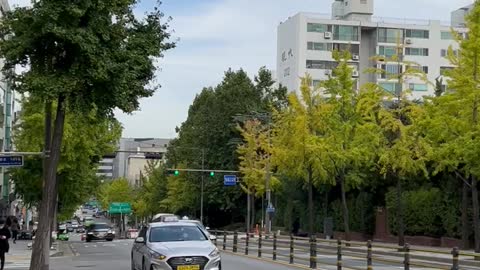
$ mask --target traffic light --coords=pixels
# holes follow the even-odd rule
[[[175,176],[179,176],[180,172],[177,170],[168,170],[167,173],[168,175],[173,176],[171,175]]]
[[[211,177],[214,177],[215,176],[215,172],[211,171],[210,174]]]

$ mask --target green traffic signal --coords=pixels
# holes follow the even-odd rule
[[[174,175],[177,176],[179,175],[179,171],[177,170],[175,170]]]
[[[210,171],[210,175],[212,178],[215,174],[216,173],[212,171],[211,173]]]

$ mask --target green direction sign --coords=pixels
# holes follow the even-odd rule
[[[122,202],[113,202],[115,203],[111,203],[109,207],[109,213],[112,214],[131,214],[132,212],[131,204],[130,203]]]

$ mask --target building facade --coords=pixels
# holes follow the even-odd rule
[[[379,68],[390,74],[395,74],[407,68],[384,60],[397,53],[397,47],[401,47],[404,60],[418,64],[417,68],[425,72],[429,82],[433,82],[444,75],[444,71],[453,68],[446,56],[450,45],[456,51],[459,46],[451,32],[452,28],[461,35],[466,35],[467,29],[461,26],[460,11],[452,12],[452,20],[456,21],[455,25],[438,21],[420,20],[404,20],[373,17],[374,0],[336,0],[332,5],[332,14],[299,13],[283,22],[278,27],[277,50],[277,75],[279,83],[285,86],[291,91],[296,91],[300,88],[301,80],[307,73],[311,75],[313,86],[329,78],[337,64],[332,57],[332,50],[349,50],[352,56],[349,63],[353,70],[353,77],[357,82],[357,87],[368,82],[377,83],[387,91],[394,92],[400,89],[411,89],[411,98],[418,99],[428,95],[432,95],[434,91],[434,84],[429,84],[418,78],[407,78],[402,86],[384,74],[374,74],[365,72],[371,68]],[[469,12],[461,9],[463,17]],[[379,55],[386,58],[378,59]]]
[[[145,168],[149,160],[158,160],[161,162],[165,162],[165,156],[170,139],[150,138],[122,138],[119,143],[117,151],[111,155],[107,155],[100,161],[97,173],[97,176],[99,176],[105,180],[124,178],[128,180],[132,186],[138,186],[142,184],[142,178],[145,174]]]

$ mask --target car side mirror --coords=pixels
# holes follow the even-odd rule
[[[210,240],[215,241],[217,238],[215,235],[209,235]]]
[[[138,237],[135,239],[135,243],[145,243],[145,239],[142,237]]]
[[[208,231],[209,229],[210,231],[210,227],[209,227],[204,228]]]

